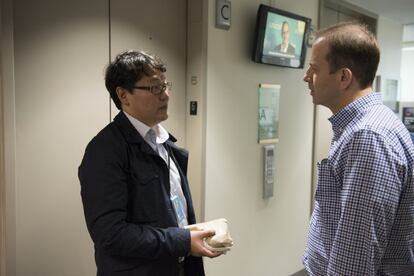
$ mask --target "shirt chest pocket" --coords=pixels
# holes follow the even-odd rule
[[[143,174],[132,172],[129,188],[128,209],[131,221],[137,223],[145,223],[150,224],[155,222],[159,219],[162,208],[165,205],[161,180],[160,176],[156,174],[147,172]]]
[[[335,174],[334,168],[328,159],[324,159],[317,164],[318,168],[318,181],[315,195],[315,199],[318,203],[320,207],[322,212],[329,210],[340,210],[340,204],[341,184],[339,180]]]

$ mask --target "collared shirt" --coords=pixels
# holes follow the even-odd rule
[[[394,113],[382,104],[380,93],[371,93],[350,104],[330,118],[334,134],[328,158],[318,163],[318,184],[315,196],[315,207],[311,218],[307,249],[304,256],[304,265],[310,275],[344,275],[348,276],[385,275],[414,275],[414,184],[413,169],[414,147],[407,130]]]
[[[168,132],[159,124],[158,124],[151,128],[135,118],[130,115],[126,112],[124,113],[132,124],[137,130],[144,139],[151,147],[166,163],[169,168],[170,172],[170,199],[173,204],[177,220],[179,227],[183,227],[188,225],[187,212],[187,204],[181,185],[181,178],[177,167],[175,163],[163,145],[169,138]]]
[[[282,43],[281,46],[281,52],[286,53],[287,53],[288,48],[289,44],[288,43],[286,44]]]

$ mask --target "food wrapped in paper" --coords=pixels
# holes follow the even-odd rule
[[[228,228],[228,223],[226,219],[222,218],[210,221],[186,226],[190,231],[199,230],[215,230],[215,235],[204,240],[205,245],[209,250],[214,251],[228,251],[233,244],[233,241],[230,235]]]

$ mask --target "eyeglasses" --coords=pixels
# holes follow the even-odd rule
[[[162,84],[161,84],[146,86],[135,86],[131,88],[137,89],[141,89],[146,90],[153,94],[154,95],[158,95],[164,92],[168,89],[168,91],[170,91],[172,87],[172,83],[170,82],[166,82]]]

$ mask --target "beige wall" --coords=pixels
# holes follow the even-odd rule
[[[2,84],[1,88],[2,106],[2,121],[4,133],[2,141],[2,145],[4,152],[4,159],[3,168],[4,172],[3,179],[5,182],[3,188],[5,191],[3,206],[5,207],[6,214],[5,221],[6,224],[4,229],[6,236],[5,245],[6,251],[6,255],[2,261],[6,263],[2,268],[6,275],[15,275],[16,263],[16,259],[15,255],[16,249],[16,237],[15,232],[16,228],[15,205],[15,155],[16,151],[15,114],[14,81],[14,61],[13,38],[13,13],[12,0],[1,0],[1,7],[1,71]]]
[[[261,1],[244,0],[232,1],[232,27],[227,31],[214,28],[215,1],[200,0],[188,1],[188,21],[186,22],[186,2],[147,2],[145,10],[134,1],[111,1],[111,28],[109,28],[108,1],[16,0],[13,14],[8,8],[8,16],[14,15],[14,37],[8,36],[7,50],[2,41],[2,59],[6,52],[7,60],[1,59],[4,92],[5,148],[5,171],[7,199],[7,267],[9,276],[93,275],[95,271],[92,245],[84,222],[76,172],[86,144],[109,120],[111,115],[109,100],[103,84],[103,69],[110,57],[127,48],[149,49],[163,57],[169,67],[168,76],[174,83],[169,120],[166,126],[190,149],[190,180],[198,216],[207,220],[222,217],[228,218],[235,243],[233,250],[223,257],[205,262],[208,275],[220,276],[231,275],[288,275],[302,269],[301,258],[305,246],[310,208],[312,155],[313,107],[306,86],[302,81],[305,69],[290,69],[258,64],[250,60],[256,12]],[[281,84],[280,109],[280,139],[276,147],[276,169],[274,197],[262,200],[262,147],[257,144],[257,87],[260,82]],[[264,2],[311,18],[317,26],[318,1],[281,0]],[[199,116],[188,116],[189,100],[199,100]],[[147,17],[143,23],[137,19],[137,11],[148,16],[157,13],[162,20],[155,24]],[[15,56],[15,70],[3,71],[4,65],[12,69]],[[197,77],[197,84],[190,82],[193,76]],[[13,21],[9,22],[9,31],[13,30]]]
[[[1,143],[0,148],[0,276],[5,276],[5,258],[6,246],[5,244],[6,240],[5,231],[6,223],[5,218],[6,220],[5,211],[5,190],[4,167],[4,156],[3,149],[4,145],[3,144],[4,138],[3,101],[3,96],[2,73],[3,69],[4,68],[0,67],[0,139]],[[0,12],[0,41],[3,41],[2,34],[2,25],[3,27],[2,20],[3,16]],[[0,66],[2,63],[2,50],[0,53]],[[2,2],[0,2],[0,10],[1,12],[3,8]]]
[[[93,275],[95,270],[93,260],[92,245],[83,220],[76,170],[87,142],[109,119],[109,101],[103,85],[103,67],[116,52],[128,48],[148,48],[166,59],[168,65],[178,68],[170,71],[174,83],[170,121],[167,126],[193,151],[190,157],[190,178],[196,205],[198,216],[202,216],[204,206],[206,219],[224,216],[230,220],[237,246],[228,256],[212,261],[208,260],[206,266],[211,275],[235,275],[231,265],[235,262],[243,263],[236,275],[283,275],[301,269],[300,259],[305,244],[309,205],[312,107],[301,79],[304,70],[285,69],[257,64],[250,61],[251,42],[258,2],[245,1],[233,6],[233,25],[229,32],[214,29],[214,2],[189,2],[188,45],[172,42],[173,38],[185,44],[186,34],[176,30],[186,28],[181,21],[173,25],[165,13],[172,30],[166,40],[161,42],[166,34],[157,34],[150,24],[144,28],[134,17],[138,8],[134,1],[112,2],[110,50],[109,43],[108,2],[94,1],[86,3],[79,1],[70,2],[45,0],[35,2],[19,0],[14,2],[14,41],[16,85],[15,93],[7,98],[17,110],[7,112],[8,116],[15,114],[16,118],[7,129],[8,133],[17,135],[10,143],[16,143],[16,160],[8,158],[9,163],[16,166],[16,179],[11,181],[9,218],[16,218],[15,225],[12,221],[8,225],[16,234],[14,246],[8,248],[8,269],[18,271],[7,275]],[[277,147],[275,198],[265,201],[261,199],[262,168],[261,161],[261,148],[257,143],[257,86],[259,82],[280,83],[282,87],[281,104],[281,139]],[[292,3],[286,2],[280,7],[315,18],[316,1],[307,7],[294,8]],[[185,114],[190,100],[199,100],[199,116],[191,117]],[[185,7],[182,3],[175,9],[177,18],[185,18]],[[229,198],[237,198],[231,206],[224,201]],[[191,82],[192,75],[199,77],[196,85]],[[152,5],[146,14],[152,14]],[[189,91],[185,97],[186,85]],[[202,196],[205,189],[205,202]]]
[[[263,1],[242,0],[244,1],[232,1],[232,27],[227,31],[215,28],[215,1],[208,1],[207,43],[206,106],[205,216],[206,220],[221,217],[229,219],[231,233],[235,241],[235,245],[231,252],[222,258],[206,261],[207,274],[216,276],[233,275],[259,275],[263,276],[278,275],[289,275],[303,268],[301,258],[305,247],[310,209],[311,165],[313,116],[313,106],[306,86],[302,79],[305,69],[290,69],[254,63],[250,58],[252,49],[255,20],[258,7]],[[262,147],[257,142],[257,89],[259,83],[273,83],[281,85],[280,106],[280,138],[276,148],[276,170],[274,196],[266,200],[262,199],[263,166]],[[318,1],[285,1],[265,1],[277,3],[276,7],[309,17],[316,23],[317,17]]]
[[[142,1],[128,0],[119,0],[117,1],[111,1],[111,56],[113,57],[122,51],[129,49],[136,49],[145,50],[157,55],[166,63],[167,67],[166,77],[173,83],[169,106],[169,119],[162,124],[178,139],[178,145],[183,146],[186,144],[185,124],[186,68],[186,0],[165,1],[165,0]],[[112,112],[112,116],[116,115],[118,111],[113,105]]]
[[[104,86],[104,68],[110,58],[122,50],[134,48],[148,50],[161,56],[168,65],[167,77],[175,84],[170,104],[170,119],[166,125],[180,140],[180,145],[185,145],[185,90],[186,58],[186,1],[175,2],[153,1],[141,6],[135,1],[112,1],[110,21],[108,1],[82,1],[44,0],[38,1],[18,0],[13,3],[14,13],[11,8],[12,1],[7,1],[11,6],[1,10],[10,21],[7,29],[8,33],[2,32],[2,56],[2,74],[5,99],[4,105],[6,159],[7,217],[7,275],[39,275],[43,276],[68,275],[94,275],[96,270],[93,258],[93,246],[84,222],[77,172],[86,144],[97,132],[109,122],[111,115],[109,97]],[[152,20],[155,11],[159,17],[157,22],[169,27],[161,28]],[[138,11],[143,14],[140,21],[136,19]],[[13,57],[15,57],[15,66],[13,71]]]
[[[5,194],[6,192],[5,188],[4,167],[4,143],[3,145],[4,137],[4,130],[3,107],[3,90],[2,73],[3,69],[1,65],[2,65],[2,50],[1,50],[0,55],[0,118],[0,142],[1,140],[0,149],[0,276],[5,276],[6,270],[6,261],[5,257],[6,249],[6,212],[5,208],[6,204],[5,202],[6,198]],[[4,41],[2,36],[3,32],[2,23],[3,16],[1,12],[3,9],[3,3],[0,1],[0,41]],[[1,49],[3,45],[0,45]]]
[[[107,3],[99,0],[87,1],[42,0],[38,1],[18,0],[14,2],[15,95],[16,119],[16,178],[15,182],[16,196],[16,275],[50,276],[55,275],[94,275],[94,268],[92,243],[86,230],[83,215],[77,171],[86,144],[109,120],[109,105],[102,79],[102,69],[108,60],[108,46]]]
[[[206,105],[205,96],[206,80],[205,76],[206,72],[206,58],[207,36],[206,27],[207,13],[202,0],[187,1],[188,5],[187,10],[187,62],[186,85],[186,147],[190,152],[188,177],[191,187],[191,191],[195,210],[198,221],[204,220],[205,192],[205,143],[206,126],[205,122],[206,118]],[[189,115],[189,106],[191,101],[197,101],[198,105],[198,115]]]

